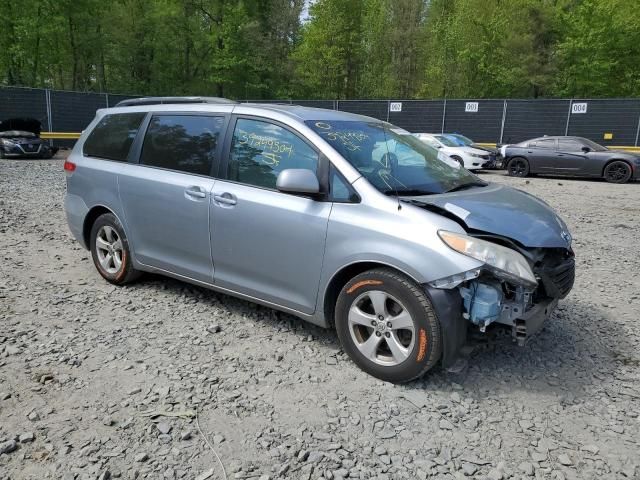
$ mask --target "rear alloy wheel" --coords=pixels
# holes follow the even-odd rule
[[[528,177],[530,170],[529,163],[526,158],[520,157],[515,157],[509,161],[507,169],[509,176],[520,177]]]
[[[132,265],[129,247],[123,228],[115,215],[109,213],[99,216],[91,228],[90,244],[93,262],[100,275],[112,284],[121,285],[136,279],[140,274]]]
[[[607,182],[614,183],[620,183],[620,184],[628,182],[631,177],[632,173],[630,166],[626,162],[622,161],[615,161],[606,166],[604,173],[604,177]]]
[[[357,365],[366,372],[382,380],[397,383],[407,382],[420,376],[435,365],[441,354],[440,326],[427,295],[420,286],[407,277],[391,269],[374,269],[359,275],[346,284],[339,296],[336,306],[336,329],[344,350]]]
[[[464,162],[462,158],[456,155],[454,156],[451,157],[451,158],[456,161],[460,164],[462,168],[465,168]]]

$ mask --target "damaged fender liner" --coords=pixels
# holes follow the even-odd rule
[[[442,364],[443,368],[447,368],[453,365],[456,361],[459,355],[461,348],[465,345],[467,337],[467,326],[468,322],[463,318],[463,308],[462,299],[457,289],[440,289],[432,287],[428,285],[423,285],[425,291],[430,300],[432,305],[441,329],[442,349]]]

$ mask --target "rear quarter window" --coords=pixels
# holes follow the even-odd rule
[[[126,161],[132,144],[135,138],[146,113],[140,112],[134,113],[112,114],[105,115],[90,133],[83,146],[83,155],[88,156],[117,161]]]

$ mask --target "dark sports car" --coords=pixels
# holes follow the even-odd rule
[[[7,119],[9,120],[0,121],[0,158],[51,158],[57,150],[57,148],[50,147],[48,143],[39,137],[41,129],[40,122],[34,119],[22,118]]]
[[[503,146],[501,150],[508,174],[512,176],[525,177],[531,174],[542,174],[583,177],[602,178],[613,183],[623,183],[640,178],[640,156],[626,151],[611,150],[586,138],[569,136],[560,136],[554,137],[548,136],[525,141],[518,144]]]

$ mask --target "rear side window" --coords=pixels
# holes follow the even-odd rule
[[[256,186],[275,189],[278,174],[285,169],[307,169],[317,172],[318,162],[318,155],[308,144],[299,137],[286,129],[268,122],[245,119],[239,119],[236,124],[231,147],[229,166],[228,179],[233,181]]]
[[[556,140],[554,139],[541,139],[543,140],[538,140],[534,142],[529,143],[529,147],[533,147],[545,149],[555,149],[556,145]]]
[[[146,165],[202,175],[210,175],[219,138],[224,124],[224,117],[196,115],[158,115],[152,117],[144,139],[140,163]]]
[[[569,152],[580,152],[583,147],[583,145],[578,142],[574,140],[561,140],[563,139],[559,140],[559,150]]]
[[[132,144],[146,113],[125,113],[123,114],[112,114],[104,116],[89,135],[83,146],[83,154],[88,156],[118,161],[126,161]]]

